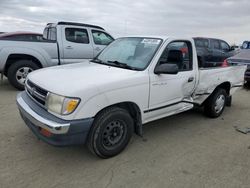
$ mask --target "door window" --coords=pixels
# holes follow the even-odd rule
[[[95,44],[100,45],[107,45],[111,43],[114,39],[109,35],[108,34],[101,31],[93,30],[92,31],[93,39]]]
[[[162,54],[159,60],[159,64],[163,64],[165,63],[172,64],[176,64],[178,67],[180,72],[181,71],[187,71],[192,70],[192,50],[191,43],[187,41],[174,41],[176,42],[171,42],[166,48]]]
[[[209,43],[207,39],[195,39],[197,38],[194,39],[196,47],[200,47],[207,48],[209,47]]]
[[[218,50],[219,48],[220,50],[220,44],[218,40],[213,40],[212,42],[213,48]]]
[[[230,51],[230,47],[229,46],[226,42],[222,41],[220,41],[221,45],[221,48],[222,50],[228,52],[226,51]]]
[[[78,43],[88,44],[89,43],[89,39],[88,34],[86,29],[76,28],[66,28],[65,30],[65,34],[66,40],[71,42]]]

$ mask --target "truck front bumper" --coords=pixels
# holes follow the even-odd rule
[[[17,99],[16,99],[19,110],[22,118],[27,125],[38,138],[52,145],[57,146],[63,146],[70,145],[83,144],[86,142],[89,131],[94,119],[90,118],[78,120],[74,120],[70,121],[61,119],[51,114],[44,109],[31,99],[25,92],[22,92],[17,95]]]

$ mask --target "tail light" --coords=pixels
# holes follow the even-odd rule
[[[221,67],[228,67],[229,65],[228,61],[226,60],[228,59],[225,59],[222,64]]]

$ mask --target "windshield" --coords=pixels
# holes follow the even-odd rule
[[[153,38],[144,38],[134,37],[131,37],[127,38],[121,38],[116,40],[112,43],[99,54],[96,58],[100,62],[111,65],[117,66],[123,68],[127,68],[139,70],[144,70],[148,65],[152,59],[156,51],[160,45],[162,41],[161,39]]]

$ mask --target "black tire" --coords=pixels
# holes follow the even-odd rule
[[[245,87],[248,88],[250,87],[250,81],[246,81],[245,83]]]
[[[227,107],[231,107],[232,105],[232,96],[227,96],[226,105]]]
[[[219,117],[222,113],[223,112],[226,105],[227,94],[225,90],[220,88],[217,88],[213,93],[207,100],[205,103],[204,108],[204,112],[208,117],[215,118]],[[219,101],[219,97],[222,102],[224,98],[224,102],[219,103],[220,105],[216,105],[217,103],[216,104],[217,98]],[[220,98],[221,96],[223,98]],[[219,106],[219,108],[217,107]]]
[[[15,62],[9,67],[7,74],[8,79],[11,85],[15,87],[16,89],[20,90],[24,90],[24,84],[21,84],[21,77],[18,81],[19,76],[17,76],[18,71],[22,70],[22,68],[28,68],[33,71],[34,70],[39,69],[39,66],[37,65],[33,62],[29,60],[19,60]],[[23,75],[22,81],[23,80],[25,76],[25,80],[27,75],[28,74]],[[29,72],[31,72],[30,70]]]
[[[132,135],[133,134],[134,124],[133,120],[129,113],[124,109],[117,107],[111,107],[105,110],[104,110],[96,117],[88,137],[87,145],[90,151],[99,157],[104,158],[109,158],[114,156],[118,154],[123,151],[129,142]]]

